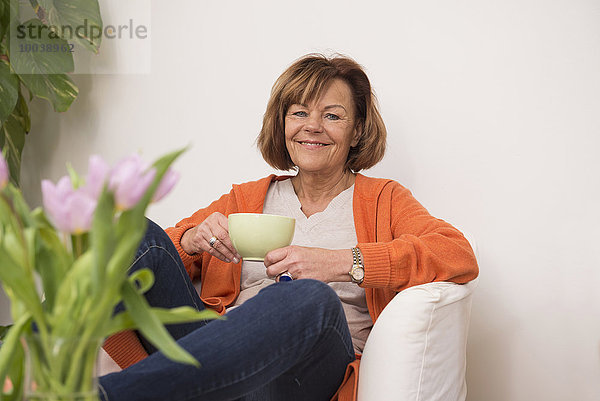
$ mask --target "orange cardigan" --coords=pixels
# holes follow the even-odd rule
[[[470,244],[460,232],[449,224],[430,215],[424,207],[415,200],[409,190],[393,180],[372,178],[357,173],[353,199],[353,212],[358,244],[363,256],[365,276],[361,286],[365,288],[366,300],[371,319],[375,322],[384,308],[397,292],[412,286],[435,281],[451,281],[465,284],[478,276],[478,266]],[[271,175],[260,180],[233,186],[232,190],[207,207],[199,210],[173,227],[166,230],[175,245],[192,280],[201,277],[201,299],[206,306],[222,314],[227,306],[233,304],[240,291],[241,264],[226,263],[206,253],[189,255],[180,247],[180,241],[185,231],[200,223],[209,215],[217,211],[227,215],[237,212],[250,212],[261,213],[268,187],[272,181],[287,179],[291,177]],[[104,347],[121,367],[128,366],[144,358],[146,354],[132,332],[123,332],[108,339]],[[359,359],[348,365],[344,382],[333,399],[343,401],[356,399]]]

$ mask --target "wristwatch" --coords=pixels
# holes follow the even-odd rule
[[[362,255],[359,248],[352,248],[353,258],[353,264],[349,274],[353,283],[360,284],[363,282],[365,273],[364,270],[364,266],[362,260]]]

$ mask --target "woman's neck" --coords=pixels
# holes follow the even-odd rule
[[[335,174],[327,175],[308,173],[300,171],[296,176],[291,179],[296,194],[302,206],[303,213],[308,217],[313,214],[323,211],[333,199],[343,191],[347,189],[354,184],[356,175],[347,170]]]

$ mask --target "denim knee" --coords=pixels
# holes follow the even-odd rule
[[[335,319],[339,315],[345,316],[341,302],[338,296],[330,286],[323,282],[311,279],[301,279],[288,282],[274,284],[274,289],[281,289],[281,302],[286,304],[297,313],[303,314],[307,314],[307,318],[313,319],[315,315],[328,316]]]
[[[159,244],[163,244],[172,245],[172,241],[165,231],[157,224],[153,221],[147,218],[147,226],[146,230],[145,235],[142,241],[142,244],[146,243],[152,245]]]

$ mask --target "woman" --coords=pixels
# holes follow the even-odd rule
[[[350,58],[308,55],[295,62],[275,81],[257,144],[267,162],[278,170],[296,169],[295,176],[272,176],[233,187],[232,191],[166,231],[172,242],[161,238],[161,230],[153,224],[140,250],[140,259],[149,258],[158,282],[148,295],[149,302],[157,306],[193,305],[199,308],[208,307],[228,316],[226,320],[189,324],[169,328],[174,337],[203,364],[200,370],[168,361],[158,352],[122,372],[101,378],[105,399],[230,399],[317,400],[354,399],[360,354],[373,323],[396,293],[408,287],[433,281],[467,282],[477,277],[478,267],[469,243],[453,226],[431,216],[403,186],[391,180],[370,178],[357,172],[374,166],[384,156],[386,132],[368,78],[360,66]],[[228,235],[226,216],[239,211],[285,215],[296,218],[296,231],[292,245],[267,253],[264,263],[241,261]],[[106,350],[124,367],[145,357],[145,352],[154,350],[142,337],[143,349],[132,332],[107,340]],[[189,280],[202,279],[199,299]],[[282,274],[294,280],[273,285]],[[160,255],[152,256],[150,249],[161,250]]]

